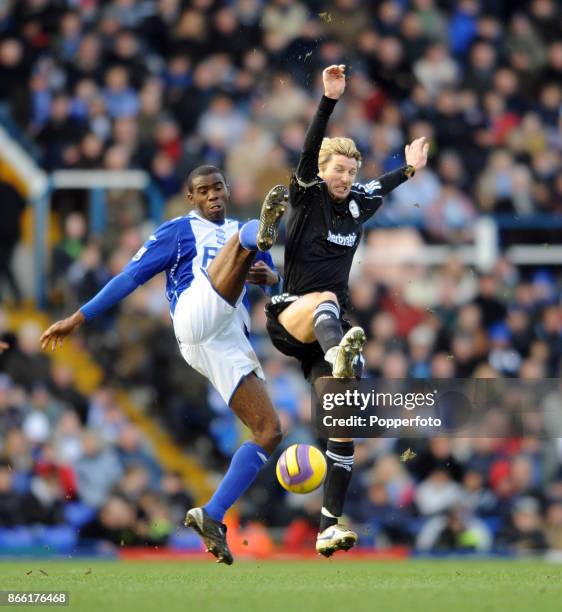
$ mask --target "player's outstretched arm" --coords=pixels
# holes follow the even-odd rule
[[[383,197],[387,195],[401,184],[414,176],[416,171],[420,170],[426,166],[428,158],[429,144],[426,137],[420,137],[405,147],[405,155],[406,165],[387,173],[375,179],[366,185],[368,189]]]
[[[98,294],[68,318],[58,321],[49,327],[42,335],[40,341],[42,349],[46,349],[50,344],[52,351],[62,344],[64,338],[72,333],[88,320],[91,320],[103,312],[107,311],[135,290],[138,286],[138,282],[126,273],[122,272],[108,282]]]
[[[1,341],[0,342],[0,354],[1,354],[6,350],[9,348],[9,344],[5,342]]]
[[[164,223],[149,238],[120,274],[116,276],[105,285],[98,294],[71,316],[52,325],[42,334],[40,341],[43,350],[50,345],[53,351],[62,343],[63,339],[83,324],[113,307],[135,290],[138,286],[146,282],[158,273],[168,268],[176,257],[178,250],[178,219]]]
[[[310,186],[316,182],[318,171],[318,157],[329,119],[337,101],[344,92],[346,83],[345,70],[345,65],[332,65],[323,70],[322,76],[324,88],[324,94],[312,121],[307,131],[303,148],[296,171],[297,181],[301,187],[305,188]]]

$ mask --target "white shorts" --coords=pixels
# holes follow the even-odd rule
[[[221,297],[212,286],[210,280],[204,275],[198,275],[189,288],[182,293],[177,302],[173,318],[174,331],[183,357],[188,364],[210,381],[228,405],[242,378],[254,371],[258,377],[265,380],[264,373],[244,331],[244,316],[241,296],[234,308]]]

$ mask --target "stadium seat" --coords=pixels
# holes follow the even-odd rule
[[[74,502],[66,505],[65,504],[64,511],[65,520],[72,526],[76,528],[81,527],[93,518],[96,511],[89,506],[81,502]]]
[[[405,526],[406,531],[413,536],[417,535],[427,521],[427,517],[413,517],[408,519]]]
[[[59,525],[57,526],[51,526],[42,528],[36,532],[36,543],[44,547],[48,547],[49,550],[53,552],[67,552],[77,545],[77,530],[73,527],[66,525]]]
[[[173,533],[170,537],[168,544],[169,547],[174,550],[180,550],[201,551],[203,548],[200,538],[193,530],[182,529],[177,532]]]
[[[12,487],[15,492],[22,494],[24,494],[28,492],[30,488],[31,474],[28,472],[14,471],[12,474]]]
[[[29,547],[33,546],[34,542],[33,529],[28,527],[19,526],[12,528],[0,528],[0,548],[4,551],[7,549],[16,549]]]
[[[505,521],[501,517],[497,516],[492,516],[490,517],[486,517],[481,519],[493,535],[497,534],[504,524]]]

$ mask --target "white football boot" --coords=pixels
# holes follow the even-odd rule
[[[355,378],[355,373],[354,362],[359,358],[366,340],[365,333],[361,327],[352,327],[343,337],[338,345],[332,368],[332,376],[336,378]]]
[[[336,524],[327,528],[318,534],[316,545],[316,551],[320,554],[326,557],[332,556],[336,551],[341,550],[347,551],[353,547],[357,542],[358,538],[357,534],[340,524]]]

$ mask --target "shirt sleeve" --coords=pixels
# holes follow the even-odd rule
[[[376,212],[383,202],[383,198],[409,178],[406,172],[407,166],[402,167],[387,173],[365,184],[355,183],[352,188],[352,195],[358,199],[360,204],[360,220],[363,224]]]
[[[392,171],[388,172],[364,185],[363,186],[365,189],[371,192],[384,197],[404,182],[408,180],[409,176],[405,173],[408,166],[403,166]]]
[[[131,293],[138,287],[138,283],[130,276],[126,273],[122,272],[109,281],[92,299],[79,309],[88,321],[94,319],[100,314],[111,308]]]
[[[178,230],[179,224],[177,220],[173,220],[162,225],[156,231],[145,243],[122,271],[131,277],[139,284],[143,284],[158,273],[169,268],[177,256],[178,248]]]
[[[303,148],[294,178],[299,187],[305,189],[311,186],[317,182],[318,168],[318,158],[321,146],[329,119],[337,102],[337,100],[323,96],[312,121],[307,131]]]

